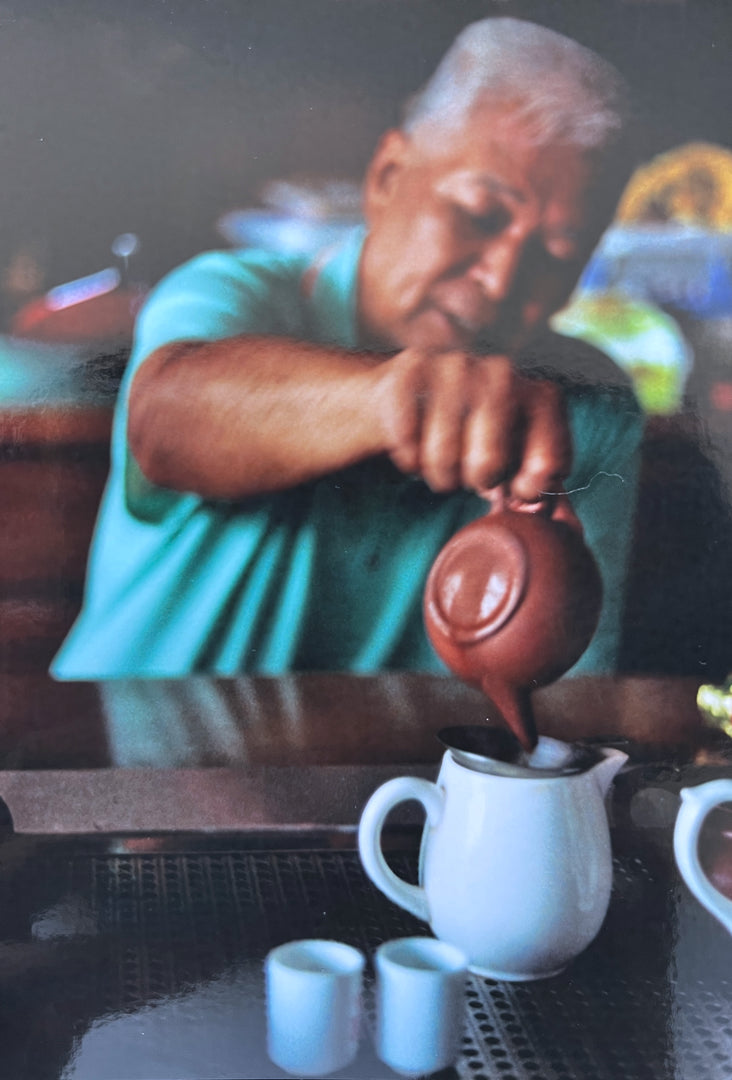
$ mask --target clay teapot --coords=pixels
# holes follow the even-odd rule
[[[425,586],[424,611],[427,633],[437,653],[458,677],[483,690],[527,750],[536,745],[536,731],[529,695],[532,690],[552,682],[572,666],[586,648],[597,625],[602,601],[601,579],[595,562],[583,539],[582,528],[565,493],[547,497],[537,503],[522,503],[495,491],[487,494],[491,501],[491,512],[464,527],[449,540],[434,562]]]

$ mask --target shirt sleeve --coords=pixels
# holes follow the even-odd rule
[[[129,450],[127,439],[127,413],[130,387],[135,373],[147,356],[162,346],[178,341],[215,341],[247,333],[303,336],[303,306],[299,286],[305,263],[302,257],[289,258],[262,251],[231,252],[222,251],[203,253],[168,274],[151,292],[138,315],[131,356],[120,391],[116,413],[112,455],[124,480],[124,499],[127,509],[137,518],[151,523],[159,521],[187,501],[197,500],[196,496],[182,494],[158,487],[145,478]]]
[[[217,340],[245,333],[263,334],[296,332],[298,328],[298,285],[302,268],[297,260],[288,260],[263,252],[208,252],[195,258],[167,275],[150,294],[138,316],[131,363],[134,369],[144,357],[163,345],[182,340]]]

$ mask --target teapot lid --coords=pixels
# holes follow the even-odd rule
[[[473,644],[495,633],[513,616],[523,599],[529,579],[529,562],[525,546],[509,527],[493,518],[491,530],[465,530],[443,549],[432,569],[428,600],[431,615],[445,634],[460,644]]]
[[[456,762],[473,771],[496,775],[534,779],[570,776],[590,770],[603,756],[599,747],[576,743],[566,743],[559,740],[542,736],[533,751],[526,751],[513,733],[504,728],[486,724],[482,725],[460,725],[443,728],[436,734]]]

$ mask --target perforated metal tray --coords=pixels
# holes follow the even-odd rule
[[[85,839],[13,837],[0,847],[0,918],[3,929],[0,970],[0,1075],[15,1080],[171,1080],[284,1076],[266,1056],[262,964],[270,947],[295,937],[325,936],[351,942],[371,956],[378,943],[397,936],[428,932],[425,926],[392,905],[365,878],[355,851],[307,847],[271,851],[250,836]],[[666,860],[651,851],[620,853],[615,860],[614,890],[608,917],[596,941],[563,975],[541,982],[509,985],[475,977],[469,979],[462,1057],[443,1078],[523,1080],[728,1080],[732,1075],[732,942],[677,882]],[[367,1028],[358,1060],[341,1075],[379,1080],[393,1075],[374,1055],[370,1034],[373,1024],[372,969],[367,970]],[[399,873],[414,877],[414,851],[389,855]]]

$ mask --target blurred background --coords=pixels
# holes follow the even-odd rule
[[[563,31],[601,52],[629,77],[648,120],[647,157],[694,140],[732,146],[730,119],[732,12],[723,0],[503,0],[210,0],[18,0],[0,5],[0,131],[4,195],[0,220],[0,270],[8,303],[8,273],[22,255],[36,265],[47,287],[83,275],[107,263],[113,237],[130,231],[140,236],[140,273],[150,281],[187,256],[221,241],[214,224],[226,211],[258,205],[265,182],[296,176],[358,180],[381,131],[398,120],[400,102],[425,80],[462,24],[490,13],[526,16]]]
[[[0,221],[0,329],[25,340],[120,346],[142,293],[168,269],[201,250],[222,245],[318,246],[359,216],[359,179],[381,132],[399,120],[401,103],[425,80],[461,26],[488,13],[528,17],[570,34],[612,60],[630,79],[645,126],[644,159],[654,164],[582,281],[582,301],[560,327],[603,343],[632,372],[649,411],[676,411],[687,388],[715,413],[732,410],[732,384],[721,386],[726,366],[717,354],[727,345],[726,320],[732,313],[732,136],[729,117],[732,14],[720,0],[453,0],[172,0],[72,0],[62,6],[43,0],[0,4],[0,127],[4,188]],[[693,358],[698,350],[709,355],[704,376]],[[46,361],[26,349],[25,367]]]
[[[462,25],[491,13],[526,17],[569,34],[614,62],[630,81],[644,125],[644,159],[557,328],[599,344],[629,372],[649,419],[649,502],[656,514],[647,559],[680,501],[688,507],[688,534],[704,529],[709,501],[689,502],[688,495],[709,465],[728,493],[732,485],[732,7],[722,0],[312,0],[19,0],[0,4],[0,135],[3,193],[0,209],[0,446],[4,468],[0,499],[9,537],[0,564],[0,618],[0,658],[34,655],[42,665],[78,606],[89,536],[106,470],[111,407],[129,350],[134,316],[147,290],[169,269],[203,249],[250,244],[313,250],[359,219],[359,179],[382,131],[399,120],[401,103],[425,80]],[[653,483],[669,491],[668,419],[694,434],[689,444],[703,451],[677,499],[659,509]],[[627,656],[640,656],[631,634]]]

